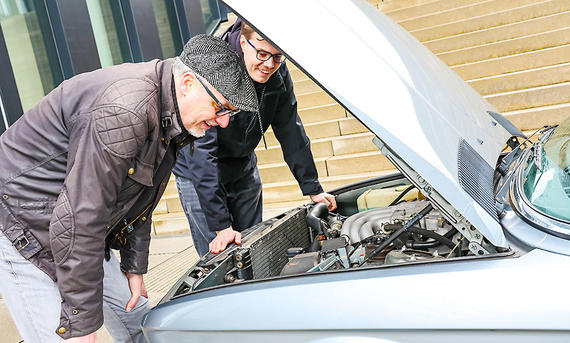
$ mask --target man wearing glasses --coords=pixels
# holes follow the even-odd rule
[[[140,326],[143,315],[150,309],[142,275],[147,272],[152,212],[165,189],[179,149],[214,126],[227,127],[230,117],[240,111],[258,111],[258,104],[253,84],[235,51],[224,40],[200,34],[188,42],[179,58],[134,64],[128,63],[78,75],[62,83],[0,136],[0,290],[22,337],[28,342],[95,342],[97,329],[104,323],[116,342],[145,342]],[[110,252],[111,248],[120,251],[120,261]]]
[[[331,210],[337,207],[333,196],[324,192],[318,180],[317,172],[310,148],[310,143],[297,112],[297,104],[290,75],[285,63],[285,56],[271,45],[261,36],[238,19],[222,36],[242,58],[249,75],[253,79],[260,106],[260,112],[242,112],[239,116],[232,118],[227,129],[223,130],[214,129],[207,132],[205,137],[195,142],[193,149],[187,148],[182,150],[174,169],[180,200],[189,222],[195,248],[201,257],[209,251],[217,253],[225,249],[230,242],[242,243],[240,231],[262,221],[262,186],[257,167],[257,160],[254,150],[270,125],[281,145],[285,159],[296,179],[304,195],[309,195],[313,201],[325,203]]]

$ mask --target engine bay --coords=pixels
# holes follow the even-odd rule
[[[500,253],[473,228],[462,227],[449,221],[443,212],[403,177],[379,184],[365,185],[337,195],[338,209],[330,213],[325,204],[315,203],[298,207],[279,216],[265,221],[243,232],[244,237],[241,245],[232,247],[217,255],[207,254],[185,275],[178,282],[167,297],[174,297],[213,287],[255,280],[261,280],[322,272],[347,270],[364,267],[373,267],[453,259],[465,257]],[[472,244],[476,239],[481,244]]]

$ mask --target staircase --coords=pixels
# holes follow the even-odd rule
[[[533,131],[545,125],[557,124],[570,115],[570,0],[383,0],[367,1],[400,24],[447,64],[519,128],[524,131]],[[296,67],[289,63],[298,102],[299,113],[309,137],[320,180],[326,191],[349,183],[390,172],[393,167],[371,142],[373,135]],[[268,218],[296,205],[308,202],[308,197],[304,197],[282,157],[282,151],[271,129],[266,134],[267,148],[261,144],[256,149],[260,173],[264,186],[264,218]],[[156,234],[188,232],[188,225],[177,196],[176,188],[173,177],[153,217]]]

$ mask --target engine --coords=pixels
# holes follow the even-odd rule
[[[326,270],[351,268],[367,265],[380,265],[446,258],[465,255],[468,250],[460,234],[444,217],[439,210],[433,208],[428,200],[417,200],[360,212],[347,217],[330,213],[324,204],[316,204],[307,210],[306,220],[312,240],[310,248],[294,247],[287,250],[289,261],[281,271],[280,275],[287,275]]]
[[[344,200],[344,206],[333,213],[329,212],[326,205],[318,203],[299,207],[258,224],[243,232],[244,237],[241,245],[233,247],[217,255],[210,254],[202,258],[193,269],[183,277],[172,291],[172,297],[193,291],[224,284],[272,278],[279,276],[296,275],[331,270],[343,270],[361,267],[413,263],[482,254],[486,251],[494,251],[492,246],[472,227],[460,227],[461,234],[432,203],[418,192],[409,192],[413,187],[404,185],[405,191],[401,191],[402,186],[379,189],[377,194],[396,191],[398,195],[390,194],[389,199],[375,202],[367,198],[366,208],[360,210],[355,206],[360,200]],[[358,199],[372,192],[358,191]],[[473,238],[478,237],[481,245],[474,244]]]

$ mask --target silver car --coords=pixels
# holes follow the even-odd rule
[[[150,342],[488,342],[570,342],[570,298],[568,294],[570,260],[570,118],[556,127],[546,127],[527,138],[443,63],[402,28],[363,1],[321,0],[226,0],[227,5],[243,17],[376,135],[374,142],[400,172],[333,190],[339,208],[331,213],[321,204],[306,204],[245,230],[242,244],[215,255],[206,255],[185,274],[143,321],[143,331]]]

